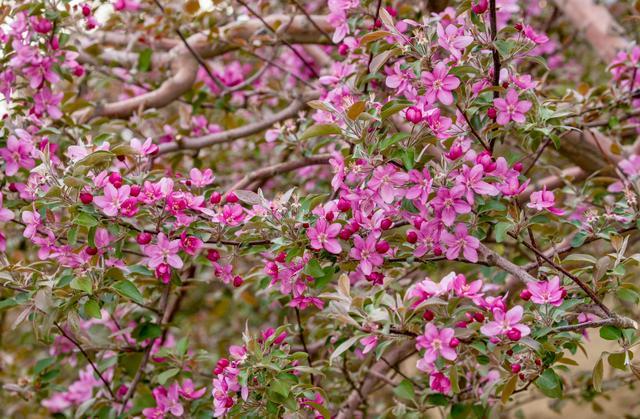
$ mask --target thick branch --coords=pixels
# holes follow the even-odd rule
[[[156,90],[135,97],[98,107],[92,116],[119,117],[127,117],[136,111],[148,108],[157,108],[166,106],[174,101],[191,88],[196,79],[199,64],[194,56],[193,51],[204,59],[212,58],[240,48],[236,40],[248,40],[263,27],[264,23],[258,19],[251,19],[244,22],[235,22],[220,28],[219,32],[215,38],[208,37],[203,34],[195,34],[186,40],[193,52],[189,51],[185,44],[176,45],[168,54],[168,59],[171,63],[173,76],[168,79]],[[297,16],[293,19],[289,16],[277,14],[263,18],[271,27],[275,27],[286,24],[286,28],[282,33],[278,33],[278,42],[284,42],[288,44],[320,44],[328,42],[322,33],[318,32],[315,26],[309,24],[307,16]],[[311,16],[317,25],[327,31],[332,30],[326,16]],[[265,40],[263,46],[269,43]]]
[[[269,128],[278,122],[294,117],[298,112],[304,108],[306,104],[304,99],[295,99],[284,109],[257,122],[221,132],[194,138],[188,138],[178,142],[167,143],[159,145],[159,154],[163,154],[176,151],[183,149],[199,149],[213,145],[226,143],[258,133]]]

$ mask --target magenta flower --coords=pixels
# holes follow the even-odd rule
[[[20,168],[31,169],[35,166],[35,162],[31,155],[34,150],[33,145],[27,132],[23,130],[16,130],[16,134],[20,137],[19,139],[12,135],[8,137],[6,147],[0,148],[0,155],[5,162],[5,176],[12,176],[16,174]]]
[[[317,221],[315,226],[307,229],[307,236],[310,240],[310,244],[313,249],[319,250],[324,249],[330,253],[337,254],[341,253],[342,249],[337,238],[342,226],[337,223],[330,224],[323,218],[319,218]]]
[[[513,89],[508,89],[505,99],[500,98],[494,99],[494,105],[497,111],[497,123],[501,125],[505,125],[512,121],[519,123],[525,123],[525,114],[532,106],[531,102],[526,100],[520,101],[518,93]]]
[[[480,331],[487,336],[492,337],[506,334],[514,329],[520,333],[520,338],[529,335],[530,331],[529,327],[523,324],[519,323],[523,316],[523,310],[522,306],[515,306],[505,313],[502,309],[496,308],[493,310],[494,320],[489,322],[481,327]]]
[[[93,202],[103,211],[105,215],[113,217],[117,216],[124,203],[130,196],[130,185],[124,185],[117,189],[109,182],[104,188],[104,196],[95,197]]]
[[[163,232],[158,234],[157,244],[148,245],[143,248],[144,253],[148,258],[148,266],[153,269],[159,266],[160,264],[165,263],[174,268],[179,269],[183,267],[183,261],[178,255],[181,245],[180,240],[169,240]]]
[[[445,254],[448,260],[453,260],[457,258],[462,251],[465,259],[474,263],[478,261],[478,257],[477,250],[480,246],[480,242],[477,238],[470,235],[468,233],[467,227],[462,223],[460,223],[455,226],[455,233],[451,234],[445,230],[441,234],[442,243],[447,247]]]
[[[428,104],[433,104],[437,98],[443,105],[451,105],[453,102],[453,96],[451,92],[457,88],[460,84],[460,80],[456,77],[448,74],[448,69],[446,64],[441,61],[435,67],[432,72],[423,72],[421,76],[422,81],[426,89],[425,93]]]
[[[415,79],[415,76],[411,70],[412,69],[401,69],[401,61],[396,61],[392,70],[391,74],[386,77],[385,85],[390,88],[396,89],[396,93],[399,95],[403,93],[408,90],[412,90],[411,80]]]
[[[203,187],[208,185],[214,182],[215,177],[211,169],[205,169],[203,172],[196,168],[192,168],[190,171],[190,180],[192,185],[196,187]]]
[[[180,248],[190,255],[193,256],[202,248],[203,244],[202,240],[195,236],[189,236],[183,232],[180,237]]]
[[[222,209],[222,213],[218,217],[218,221],[226,225],[231,226],[235,226],[240,225],[245,218],[246,214],[244,209],[241,205],[237,204],[226,204]]]
[[[3,207],[3,195],[0,191],[0,222],[4,222],[12,220],[14,218],[14,214],[11,210],[4,208]]]
[[[425,330],[423,335],[417,337],[416,342],[416,349],[425,349],[424,360],[430,363],[435,361],[439,355],[448,360],[452,361],[457,358],[457,354],[455,348],[450,346],[450,342],[454,337],[454,330],[451,328],[445,328],[441,330],[431,323],[429,323],[425,326]]]
[[[383,257],[376,249],[377,239],[375,234],[371,234],[365,239],[358,235],[353,235],[354,245],[349,254],[353,259],[360,261],[359,266],[360,269],[364,275],[370,275],[374,267],[382,265],[384,261]]]
[[[404,192],[401,188],[409,179],[409,175],[406,173],[398,170],[397,168],[390,164],[379,166],[374,170],[373,175],[368,184],[369,188],[379,193],[385,203],[392,203],[396,197],[403,197]]]
[[[421,202],[424,203],[428,201],[433,180],[431,178],[428,168],[424,168],[422,172],[414,169],[409,172],[409,182],[413,184],[406,192],[405,197],[412,200],[419,197]]]
[[[177,383],[174,383],[170,386],[168,391],[162,386],[154,388],[152,393],[156,402],[156,408],[147,408],[143,410],[143,415],[147,418],[157,418],[164,417],[165,413],[170,413],[175,416],[179,417],[184,414],[184,409],[179,400],[179,387]]]
[[[464,297],[474,299],[481,297],[484,294],[481,292],[483,285],[483,281],[479,279],[472,282],[468,283],[466,278],[464,274],[459,274],[455,276],[452,282],[452,287],[457,297]]]
[[[450,189],[443,187],[438,190],[435,198],[431,202],[431,204],[446,226],[451,226],[454,224],[457,214],[468,214],[471,210],[470,205],[462,199],[461,199],[465,192],[464,185],[457,185]]]
[[[560,277],[555,276],[548,281],[530,282],[527,283],[527,288],[531,294],[531,301],[537,304],[550,304],[557,307],[561,305],[564,299],[565,294],[565,290],[560,284]]]
[[[430,374],[429,381],[429,386],[433,391],[444,394],[448,394],[451,390],[451,383],[449,379],[446,375],[441,372],[437,372]]]
[[[364,347],[362,351],[363,355],[368,353],[376,347],[378,341],[378,337],[375,335],[370,335],[361,339],[360,342]]]
[[[37,232],[38,227],[42,225],[41,215],[36,211],[22,211],[22,221],[27,225],[23,233],[23,237],[33,239]]]
[[[187,378],[183,380],[181,388],[179,390],[179,394],[184,398],[189,400],[193,400],[201,398],[204,394],[206,390],[206,387],[196,390],[192,380]]]
[[[465,189],[467,202],[472,205],[474,204],[474,194],[489,196],[494,196],[498,194],[498,189],[494,186],[488,183],[483,180],[484,170],[483,166],[481,164],[477,164],[472,168],[466,165],[462,167],[461,174],[456,179],[458,184],[464,185]]]
[[[133,138],[130,143],[132,148],[140,155],[145,156],[153,154],[157,152],[159,148],[155,143],[154,145],[152,138],[148,137],[143,144],[138,138]]]
[[[445,29],[441,22],[437,24],[438,43],[441,47],[450,52],[456,59],[460,59],[462,55],[460,51],[465,48],[473,42],[473,36],[464,35],[464,29],[459,28],[452,24],[448,24]]]
[[[64,95],[62,92],[54,94],[48,87],[44,87],[37,92],[34,96],[34,103],[33,112],[40,117],[47,113],[51,119],[58,119],[62,117],[62,113],[59,107],[61,101]]]
[[[449,129],[452,125],[452,121],[451,118],[441,116],[440,109],[436,108],[428,112],[425,119],[429,127],[432,131],[436,138],[440,139],[444,139],[449,137]]]
[[[564,211],[558,208],[554,207],[555,203],[555,199],[553,191],[547,191],[545,186],[542,191],[537,191],[532,193],[530,197],[530,203],[527,204],[528,207],[536,209],[537,211],[541,211],[545,209],[553,214],[558,215],[564,214]]]

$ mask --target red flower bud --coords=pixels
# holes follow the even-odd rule
[[[325,219],[329,222],[331,222],[335,219],[335,215],[334,212],[327,212],[325,215]]]
[[[210,203],[216,205],[220,203],[222,199],[222,195],[219,192],[215,191],[211,194],[211,195],[209,199]]]
[[[337,204],[337,206],[338,210],[342,212],[346,212],[350,210],[351,208],[351,204],[348,200],[341,198],[340,198]]]
[[[340,44],[338,48],[338,52],[341,56],[345,56],[347,55],[349,51],[349,47],[346,44],[342,43],[344,44]]]
[[[523,164],[521,162],[517,162],[513,165],[513,169],[519,172],[521,172],[523,169]]]
[[[478,322],[482,322],[486,319],[485,318],[484,314],[480,312],[477,312],[473,314],[474,319]]]
[[[381,254],[385,254],[389,249],[390,248],[389,243],[383,240],[379,242],[378,242],[375,247],[377,252]]]
[[[97,254],[98,253],[98,249],[94,247],[89,246],[85,248],[85,253],[88,255],[92,256]]]
[[[226,199],[225,199],[227,203],[237,203],[239,200],[236,194],[232,192],[229,192],[226,197]]]
[[[430,310],[426,310],[423,314],[423,319],[427,321],[431,321],[434,319],[435,315],[435,313],[434,312]]]
[[[147,232],[141,232],[137,235],[136,239],[137,243],[141,245],[145,245],[151,242],[152,238],[151,234]]]
[[[244,281],[242,277],[240,276],[235,276],[233,279],[233,286],[236,287],[240,287],[243,283]]]
[[[523,24],[521,23],[516,23],[514,26],[514,28],[518,31],[522,31],[523,29]]]
[[[123,180],[121,176],[118,172],[113,172],[109,175],[108,180],[115,188],[119,188],[122,186]]]
[[[513,364],[512,363],[511,368],[512,373],[516,374],[520,372],[521,370],[521,365],[519,364]]]
[[[91,193],[87,192],[81,192],[79,196],[80,200],[83,204],[87,205],[91,204],[93,200],[93,196]]]
[[[405,112],[405,116],[406,120],[412,123],[417,124],[421,122],[423,117],[422,113],[420,109],[414,106],[410,106]]]
[[[207,254],[206,256],[209,261],[214,262],[218,261],[220,259],[220,255],[218,251],[215,249],[208,249]]]
[[[517,341],[521,339],[521,333],[518,329],[514,328],[511,328],[506,334],[509,339],[513,341]]]
[[[130,194],[132,197],[136,197],[140,194],[141,190],[141,187],[138,185],[132,185],[130,189]]]
[[[487,115],[490,119],[495,120],[497,117],[497,111],[494,107],[490,107],[487,111]]]
[[[450,347],[456,348],[460,343],[459,339],[455,338],[452,338],[449,344]]]
[[[383,230],[387,230],[391,228],[393,224],[393,223],[390,219],[386,218],[382,220],[380,226]]]
[[[276,261],[280,263],[284,263],[286,260],[287,255],[286,252],[281,252],[276,256],[275,261]]]
[[[526,301],[528,301],[532,296],[531,292],[527,289],[524,289],[520,294],[520,298]]]
[[[413,244],[417,242],[418,237],[416,232],[414,231],[408,231],[406,237],[407,242]]]

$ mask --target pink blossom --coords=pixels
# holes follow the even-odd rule
[[[401,67],[401,62],[397,60],[390,74],[386,78],[385,85],[390,88],[396,89],[396,93],[399,95],[403,94],[405,91],[412,90],[411,80],[415,79],[415,76],[411,68],[403,69]]]
[[[376,347],[378,341],[378,337],[375,335],[370,335],[361,339],[360,342],[364,347],[362,351],[363,355],[368,353]]]
[[[446,375],[441,372],[437,372],[430,374],[429,381],[429,386],[433,391],[444,394],[448,394],[451,390],[451,384],[450,380]]]
[[[369,275],[373,271],[373,267],[380,266],[382,265],[384,261],[383,256],[376,251],[377,238],[375,234],[371,233],[365,240],[359,235],[354,235],[353,239],[354,241],[354,246],[351,250],[349,255],[354,259],[360,261],[359,266],[360,269],[364,275]]]
[[[425,326],[425,330],[423,335],[417,337],[416,342],[416,349],[425,349],[424,359],[428,362],[434,362],[439,355],[448,360],[452,361],[457,358],[457,354],[455,348],[450,346],[450,342],[454,337],[454,330],[451,328],[446,328],[439,330],[433,323],[429,323]]]
[[[54,94],[48,87],[43,87],[33,96],[34,100],[34,105],[33,110],[36,115],[43,116],[46,112],[50,118],[55,120],[62,117],[62,113],[59,107],[59,105],[64,95],[62,92]]]
[[[447,25],[446,28],[439,22],[437,26],[438,43],[441,47],[450,52],[456,59],[460,59],[462,55],[460,51],[465,48],[473,42],[473,37],[464,35],[464,31],[458,29],[455,25],[451,24]]]
[[[560,215],[564,214],[564,211],[558,208],[554,207],[555,201],[554,192],[546,190],[546,186],[544,186],[542,191],[537,191],[532,193],[530,197],[530,203],[527,204],[527,207],[536,209],[537,211],[541,211],[545,209],[550,212],[556,215]]]
[[[529,327],[523,324],[519,323],[523,316],[523,310],[522,306],[515,306],[505,313],[503,309],[497,308],[493,309],[494,320],[489,322],[481,327],[480,331],[485,335],[491,337],[497,336],[505,334],[513,329],[519,331],[522,337],[529,335],[530,331]]]
[[[452,282],[452,287],[455,293],[459,297],[464,297],[472,299],[476,299],[482,296],[483,281],[479,279],[472,282],[468,283],[465,275],[461,274],[457,274],[454,278]]]
[[[433,180],[431,178],[428,168],[424,168],[422,172],[412,169],[409,173],[409,182],[413,185],[405,192],[405,197],[412,200],[418,198],[420,198],[421,203],[425,203],[428,201]]]
[[[246,214],[244,209],[241,205],[237,204],[226,204],[222,209],[222,211],[217,218],[217,221],[223,224],[230,226],[235,226],[240,225],[245,218]]]
[[[193,256],[202,248],[203,244],[202,240],[195,236],[189,236],[183,232],[180,237],[180,248],[190,255]]]
[[[0,148],[0,155],[5,162],[5,172],[6,176],[12,176],[16,174],[20,168],[31,169],[35,166],[35,162],[32,157],[34,150],[30,135],[25,130],[15,130],[18,137],[11,135],[8,137],[6,147]]]
[[[463,185],[457,185],[450,189],[443,187],[438,190],[435,198],[431,201],[431,205],[442,220],[446,226],[452,226],[456,218],[457,214],[467,214],[472,210],[468,203],[461,199],[465,193],[465,189]]]
[[[211,169],[205,169],[203,172],[196,168],[192,168],[190,171],[190,180],[192,185],[196,187],[204,187],[209,185],[214,182],[215,177]]]
[[[498,194],[498,190],[495,186],[488,183],[483,180],[484,170],[482,164],[478,164],[470,168],[467,165],[463,166],[461,173],[456,179],[457,183],[464,185],[466,192],[466,198],[470,205],[474,205],[474,193],[487,196],[494,196]]]
[[[35,211],[22,211],[22,220],[26,225],[25,229],[22,235],[27,238],[33,239],[37,232],[38,227],[42,225],[41,217],[39,213]]]
[[[103,211],[105,215],[113,217],[117,216],[123,204],[130,194],[130,185],[124,185],[117,189],[109,182],[104,188],[104,195],[102,196],[95,197],[93,202]]]
[[[12,220],[14,217],[14,213],[10,210],[6,208],[3,208],[3,195],[1,191],[0,194],[0,222],[6,222]]]
[[[139,154],[143,156],[151,155],[157,153],[159,149],[157,145],[153,143],[153,139],[148,137],[143,144],[138,138],[133,138],[130,143],[132,148]]]
[[[443,244],[447,247],[446,254],[447,259],[452,260],[456,259],[459,255],[462,252],[466,260],[474,263],[478,261],[478,257],[477,250],[480,245],[480,241],[475,237],[468,234],[467,227],[462,223],[460,223],[455,226],[455,230],[454,234],[444,231],[442,232],[441,237]]]
[[[182,385],[179,390],[179,394],[184,398],[190,400],[195,400],[201,398],[204,394],[206,390],[206,387],[196,390],[192,380],[187,378],[183,380]]]
[[[526,119],[525,114],[532,106],[531,102],[526,100],[520,101],[518,93],[513,89],[508,89],[505,99],[501,98],[494,99],[494,106],[498,112],[496,122],[501,125],[506,125],[511,121],[519,123],[524,123]]]
[[[531,301],[537,304],[550,304],[557,307],[561,305],[564,299],[565,292],[564,288],[560,285],[560,277],[556,276],[547,281],[527,282],[527,288],[531,294]]]
[[[379,166],[374,170],[373,175],[368,184],[369,188],[378,192],[385,203],[391,203],[398,197],[402,197],[404,191],[400,188],[409,180],[409,176],[407,173],[400,171],[394,166],[390,164]]]
[[[146,418],[154,418],[163,417],[165,413],[170,413],[175,416],[181,417],[185,410],[179,400],[179,386],[176,382],[170,386],[168,391],[162,386],[157,387],[152,391],[156,404],[156,408],[147,408],[143,410],[143,413]],[[162,413],[162,417],[158,415]]]
[[[337,239],[341,229],[341,225],[337,223],[330,224],[323,218],[319,218],[314,227],[307,228],[307,236],[310,240],[310,245],[313,249],[320,250],[324,248],[327,251],[334,254],[339,254],[342,250]]]
[[[532,26],[528,25],[525,25],[522,31],[526,38],[527,38],[536,44],[543,44],[549,41],[549,37],[544,34],[540,34],[536,32],[535,31]]]
[[[425,120],[435,136],[439,139],[446,139],[451,135],[449,131],[452,125],[452,119],[441,115],[440,109],[436,108],[426,114]]]
[[[428,104],[431,104],[438,100],[445,105],[451,105],[453,102],[453,96],[451,92],[460,86],[460,80],[456,77],[448,74],[448,69],[446,64],[441,61],[435,67],[432,72],[426,71],[422,73],[421,78],[426,89],[425,93]]]
[[[183,262],[178,254],[181,245],[180,240],[169,240],[164,233],[159,233],[157,237],[157,244],[148,245],[143,248],[143,250],[148,259],[147,263],[150,268],[155,269],[162,263],[166,263],[172,267],[178,269],[182,268]]]

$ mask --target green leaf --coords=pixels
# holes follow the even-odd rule
[[[142,72],[146,72],[150,70],[151,68],[152,57],[153,51],[151,48],[145,48],[144,50],[140,52],[138,59],[138,70]]]
[[[500,222],[495,225],[495,236],[497,243],[501,243],[506,240],[507,236],[507,233],[511,226],[511,223],[507,222]]]
[[[55,357],[48,357],[50,358],[45,358],[38,360],[34,367],[33,372],[36,375],[38,375],[50,366],[54,364],[55,361]]]
[[[315,278],[323,277],[325,274],[324,270],[322,268],[319,263],[316,259],[311,259],[307,264],[304,269],[303,271],[305,274]]]
[[[300,140],[304,140],[315,137],[328,135],[341,134],[342,130],[337,125],[333,124],[318,124],[307,128],[300,136]]]
[[[176,375],[180,372],[180,368],[173,368],[159,374],[157,377],[157,380],[160,385],[165,385],[165,384],[168,380]]]
[[[89,299],[84,305],[84,310],[86,314],[92,317],[97,319],[101,319],[102,317],[100,307],[98,303],[95,299]]]
[[[592,377],[592,383],[593,387],[596,392],[601,392],[602,388],[602,383],[604,368],[602,357],[601,357],[596,364],[593,370]]]
[[[307,401],[304,403],[311,406],[323,416],[323,419],[330,419],[331,415],[327,408],[315,402],[309,401]]]
[[[341,343],[334,351],[331,355],[330,358],[330,365],[336,359],[343,353],[346,351],[362,337],[360,336],[354,336],[350,338]]]
[[[381,141],[378,145],[379,150],[382,151],[395,144],[410,136],[410,134],[406,132],[398,132],[389,137],[388,137]]]
[[[501,403],[506,404],[516,388],[518,380],[518,375],[514,374],[507,382],[503,388],[501,396]]]
[[[627,371],[627,361],[630,361],[632,358],[633,352],[629,351],[622,351],[624,352],[613,353],[609,355],[607,359],[609,364],[613,367],[619,369],[623,371]]]
[[[560,378],[552,368],[547,369],[536,379],[535,384],[540,390],[544,394],[549,397],[554,398],[562,398],[562,384]]]
[[[278,380],[277,379],[272,382],[270,386],[269,386],[271,391],[276,393],[279,394],[285,398],[289,396],[290,388],[289,384],[285,383],[284,381]]]
[[[410,106],[411,106],[412,102],[405,100],[391,100],[384,105],[381,109],[381,118],[386,119],[398,112]]]
[[[613,326],[604,326],[600,328],[600,333],[599,331],[601,338],[602,338],[606,340],[617,340],[621,338],[622,336],[622,331],[619,329]]]
[[[398,397],[402,399],[409,400],[414,400],[415,395],[414,387],[410,380],[404,379],[393,389],[393,393]]]
[[[74,277],[69,286],[73,289],[84,291],[89,294],[92,294],[92,281],[87,277]]]
[[[163,334],[161,328],[157,324],[153,323],[146,322],[141,324],[136,327],[132,333],[132,335],[136,340],[141,341],[148,339],[154,339],[159,337]]]
[[[94,227],[98,225],[98,220],[92,216],[86,213],[80,213],[73,221],[73,223],[81,226],[88,227]]]
[[[125,279],[118,282],[112,286],[115,291],[119,294],[127,298],[128,298],[137,303],[142,304],[144,303],[144,299],[142,295],[137,288],[132,282]]]

